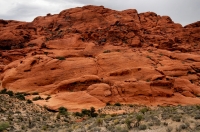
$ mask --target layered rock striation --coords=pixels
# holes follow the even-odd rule
[[[200,26],[199,22],[190,24],[184,27],[180,24],[173,22],[169,16],[160,16],[153,12],[139,13],[134,9],[119,11],[108,9],[101,6],[89,6],[91,5],[65,10],[55,15],[48,14],[47,16],[39,17],[35,18],[32,22],[25,22],[0,20],[0,65],[1,87],[20,92],[38,92],[42,95],[51,95],[52,97],[48,102],[44,101],[35,102],[53,108],[64,106],[74,111],[93,106],[97,108],[103,107],[108,102],[115,103],[117,102],[130,104],[159,105],[190,104],[200,104],[200,67]]]

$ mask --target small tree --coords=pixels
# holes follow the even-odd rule
[[[59,113],[62,115],[66,115],[68,110],[64,107],[59,107]]]
[[[39,96],[37,96],[32,99],[34,101],[40,100],[42,100],[44,99]]]
[[[83,117],[83,114],[79,112],[75,112],[74,115],[75,116]]]
[[[90,116],[91,111],[86,109],[82,109],[81,113],[84,115]]]
[[[16,98],[20,100],[25,100],[25,98],[23,94],[18,94],[17,93]]]
[[[97,117],[98,115],[98,114],[94,112],[96,111],[94,107],[91,107],[90,110],[90,116],[93,117]]]
[[[29,98],[27,101],[28,104],[33,103]]]
[[[8,91],[6,92],[9,96],[13,96],[14,95],[13,91]]]
[[[122,105],[118,102],[113,105],[117,106],[121,106]]]
[[[7,90],[6,88],[5,88],[1,90],[0,93],[1,94],[6,94]]]

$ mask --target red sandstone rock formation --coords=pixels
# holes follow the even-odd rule
[[[18,92],[38,92],[43,96],[51,94],[52,98],[48,102],[44,101],[36,101],[42,105],[46,105],[52,108],[57,108],[60,106],[64,106],[71,110],[78,110],[93,106],[97,108],[103,107],[108,102],[115,103],[115,102],[150,105],[185,104],[200,104],[200,67],[200,26],[198,22],[183,27],[179,24],[173,22],[170,17],[158,15],[152,12],[139,13],[134,9],[119,11],[108,9],[101,6],[83,6],[85,7],[65,10],[56,15],[49,15],[42,17],[37,17],[31,23],[24,22],[0,20],[0,71],[2,88],[6,88]]]

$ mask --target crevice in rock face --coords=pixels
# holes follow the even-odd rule
[[[87,87],[93,84],[100,83],[100,81],[90,80],[89,81],[81,82],[75,82],[68,85],[67,85],[65,90],[73,92],[79,91],[83,91],[87,89]]]

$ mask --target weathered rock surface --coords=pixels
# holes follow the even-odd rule
[[[103,107],[108,102],[115,103],[115,102],[150,105],[185,104],[200,104],[200,64],[200,27],[198,22],[182,27],[181,24],[175,23],[167,16],[161,16],[151,12],[139,13],[134,9],[119,11],[108,9],[101,6],[83,6],[85,7],[65,10],[56,15],[49,15],[42,17],[37,17],[31,23],[24,22],[0,20],[0,61],[1,87],[15,91],[26,92],[38,92],[41,94],[51,94],[52,97],[49,102],[41,101],[36,102],[56,109],[60,106],[65,106],[69,109],[76,110],[93,106],[97,108]]]

